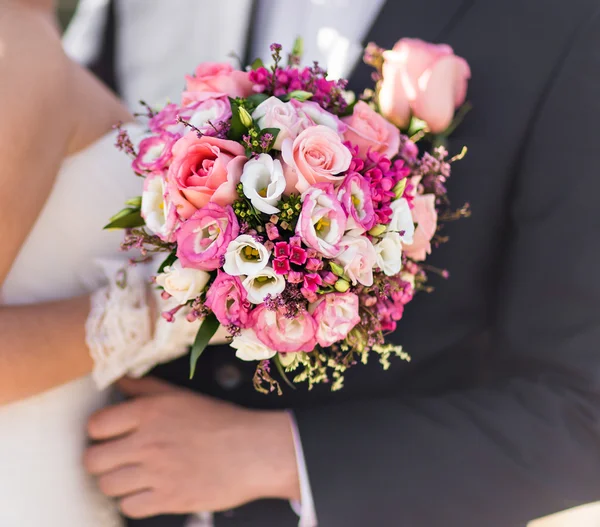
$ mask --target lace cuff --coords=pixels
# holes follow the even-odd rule
[[[125,375],[139,377],[145,374],[157,364],[170,361],[185,354],[193,342],[200,325],[199,321],[191,323],[186,320],[184,308],[171,324],[159,314],[176,306],[174,299],[163,300],[158,291],[148,286],[152,271],[148,265],[124,266],[122,261],[101,261],[100,264],[109,280],[109,284],[92,295],[90,314],[86,323],[86,341],[95,364],[92,374],[95,382],[101,390]],[[154,296],[158,314],[153,335],[151,319],[152,314],[148,302],[148,295]]]

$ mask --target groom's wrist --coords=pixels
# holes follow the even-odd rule
[[[299,477],[291,418],[286,411],[258,411],[255,416],[253,429],[254,447],[250,449],[258,456],[256,461],[249,463],[247,476],[253,486],[257,486],[256,490],[259,498],[276,498],[299,502],[301,494]]]

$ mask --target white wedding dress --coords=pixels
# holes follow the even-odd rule
[[[121,527],[123,523],[113,502],[100,494],[92,478],[86,474],[81,463],[86,442],[86,421],[93,411],[107,404],[110,392],[98,390],[89,376],[26,400],[0,407],[0,527]],[[34,227],[22,248],[0,292],[1,304],[24,304],[74,296],[96,289],[103,283],[103,273],[95,261],[104,258],[127,258],[118,253],[122,233],[101,230],[109,217],[122,208],[126,199],[141,194],[142,180],[133,176],[128,157],[114,147],[116,132],[111,132],[85,149],[64,161],[50,196]],[[128,127],[132,136],[140,136],[143,130],[137,125],[131,123]]]

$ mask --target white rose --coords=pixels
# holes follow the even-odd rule
[[[413,238],[415,229],[411,210],[406,198],[401,198],[392,202],[391,206],[392,212],[392,216],[390,224],[388,226],[388,231],[393,232],[401,233],[401,239],[404,244],[409,245],[413,243]]]
[[[340,243],[341,252],[336,259],[343,267],[345,273],[354,286],[359,283],[368,287],[373,286],[373,269],[377,263],[377,255],[373,245],[369,239],[365,236],[359,236],[345,235],[342,239]]]
[[[257,337],[253,329],[242,329],[238,336],[234,337],[230,345],[236,350],[236,357],[245,361],[259,361],[268,359],[273,357],[277,352],[264,345]]]
[[[280,295],[285,288],[286,282],[283,276],[276,274],[274,270],[270,267],[266,267],[255,275],[246,277],[242,283],[247,292],[247,300],[254,304],[262,304],[265,298],[269,295],[274,298]]]
[[[244,165],[241,181],[243,188],[244,195],[249,199],[254,207],[260,211],[267,214],[276,214],[281,211],[275,206],[286,188],[286,181],[283,173],[283,169],[280,160],[274,160],[269,154],[260,154],[258,157],[250,160]]]
[[[232,276],[239,276],[243,275],[254,276],[265,268],[269,260],[271,253],[259,242],[249,235],[240,235],[228,245],[227,251],[225,255],[225,262],[223,269],[226,273]]]
[[[204,290],[210,278],[210,274],[204,271],[190,268],[183,268],[180,261],[176,261],[172,266],[167,266],[162,273],[156,277],[156,283],[160,286],[175,299],[180,304],[185,304],[190,300],[197,298]]]
[[[166,199],[166,186],[163,176],[150,176],[146,179],[142,195],[141,206],[141,214],[145,221],[146,225],[149,230],[165,239],[169,238],[174,229],[174,218],[170,217],[174,210]]]
[[[386,276],[395,276],[400,272],[402,265],[402,261],[401,257],[402,251],[402,246],[400,234],[397,232],[389,232],[374,246],[377,256],[377,264]]]
[[[277,128],[280,130],[273,146],[274,149],[280,150],[284,140],[288,139],[294,140],[302,130],[310,124],[305,117],[299,115],[294,105],[289,102],[285,103],[276,97],[270,97],[263,102],[256,108],[252,114],[252,118],[256,121],[261,129],[270,128]]]

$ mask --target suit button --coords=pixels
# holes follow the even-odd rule
[[[215,379],[218,385],[223,389],[228,390],[232,390],[238,387],[242,381],[242,372],[238,367],[232,364],[225,364],[218,367],[215,372]]]

